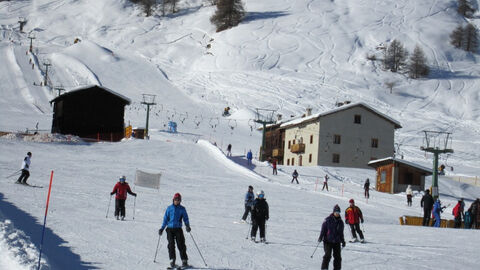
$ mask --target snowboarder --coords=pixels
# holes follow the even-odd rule
[[[331,258],[332,252],[333,250],[334,263],[333,261],[334,270],[341,269],[341,246],[345,247],[346,244],[344,238],[344,225],[340,215],[341,210],[339,206],[335,205],[333,209],[333,213],[328,216],[324,221],[322,225],[321,232],[319,237],[318,242],[323,242],[325,254],[324,253],[321,269],[327,269]]]
[[[251,213],[252,206],[255,199],[255,196],[253,192],[253,187],[250,185],[248,188],[248,190],[245,196],[245,211],[242,217],[242,222],[245,223],[249,213]]]
[[[277,163],[276,159],[273,159],[272,164],[273,171],[272,173],[273,175],[277,175]]]
[[[291,181],[292,184],[295,180],[297,183],[298,184],[299,184],[298,177],[298,173],[296,169],[295,169],[293,173],[292,172],[292,177],[293,177]]]
[[[370,183],[369,178],[367,178],[364,184],[364,194],[365,198],[367,198],[368,200],[369,196],[369,191]]]
[[[115,216],[118,221],[121,216],[121,220],[125,220],[125,202],[127,198],[127,193],[135,197],[137,196],[137,194],[131,191],[129,184],[126,182],[126,178],[127,177],[123,176],[119,178],[119,180],[114,187],[112,193],[111,191],[110,195],[116,194],[115,199]]]
[[[434,204],[433,209],[433,213],[435,221],[434,226],[435,227],[440,227],[441,223],[441,214],[443,211],[444,207],[441,206],[441,204],[440,199],[437,199]]]
[[[167,208],[165,212],[163,222],[161,227],[159,230],[159,235],[161,236],[166,227],[168,243],[168,248],[170,263],[170,267],[175,267],[176,254],[175,251],[175,240],[179,250],[183,268],[188,266],[188,257],[186,251],[185,239],[182,228],[182,219],[185,224],[187,233],[191,231],[188,215],[186,210],[181,204],[181,193],[176,193],[173,198],[173,203],[169,206]]]
[[[408,185],[406,191],[407,200],[407,204],[408,206],[412,206],[412,198],[413,192],[411,186],[412,185]]]
[[[357,242],[358,240],[356,233],[358,233],[360,237],[360,242],[364,243],[364,236],[360,228],[359,222],[363,223],[364,222],[363,215],[359,207],[355,206],[354,200],[350,199],[349,201],[350,205],[345,211],[345,223],[350,225],[351,230],[353,238],[351,242]]]
[[[21,175],[20,176],[16,182],[20,184],[27,184],[27,181],[30,175],[29,171],[31,162],[32,153],[30,152],[28,152],[24,159],[22,163],[21,171]]]
[[[263,190],[257,193],[257,198],[254,200],[252,208],[252,213],[251,215],[252,219],[251,240],[255,242],[256,238],[257,230],[260,229],[260,242],[264,243],[266,242],[265,235],[265,224],[269,217],[269,207],[267,201],[266,203],[265,194]]]
[[[247,165],[251,166],[252,164],[253,155],[251,149],[247,152],[246,158],[247,156]]]
[[[452,211],[452,215],[453,213],[455,223],[454,224],[454,228],[460,228],[462,223],[462,218],[464,218],[464,209],[463,198],[458,201],[458,202],[455,206]]]
[[[229,143],[227,147],[227,152],[226,156],[228,157],[229,155],[231,158],[232,154],[231,151],[232,147],[231,143],[230,145]]]
[[[324,177],[323,188],[322,186],[322,190],[323,192],[324,188],[326,188],[328,192],[328,182],[329,176],[326,174]]]
[[[427,190],[425,190],[425,195],[422,197],[421,202],[421,207],[423,207],[424,211],[424,215],[422,223],[422,226],[429,226],[430,222],[430,217],[432,209],[434,203],[433,198],[430,194],[430,192],[427,188]]]

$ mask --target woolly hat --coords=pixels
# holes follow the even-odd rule
[[[253,191],[253,186],[249,185],[248,189],[252,189]]]
[[[27,153],[28,156],[32,156],[32,153],[30,152]]]
[[[336,204],[333,209],[334,214],[335,212],[340,213],[341,211],[340,206],[339,208],[338,204]]]
[[[176,193],[173,198],[173,200],[178,199],[179,201],[183,200],[181,198],[181,194],[180,193]]]
[[[350,199],[349,202],[349,203],[354,204],[354,199]]]

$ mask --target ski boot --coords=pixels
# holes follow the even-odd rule
[[[175,261],[176,260],[172,259],[170,261],[170,267],[174,268],[175,266]]]
[[[363,237],[360,241],[361,243],[365,243],[365,239]]]
[[[256,238],[253,236],[252,235],[251,240],[252,242],[256,242]]]
[[[119,215],[115,216],[116,220],[119,220],[119,216],[117,216]]]
[[[261,238],[260,241],[262,243],[266,243],[266,239],[265,238]]]
[[[353,243],[358,242],[358,240],[355,236],[355,238],[353,238],[348,242]]]
[[[182,267],[188,267],[189,265],[188,266],[188,262],[185,258],[185,260],[182,260]]]
[[[123,216],[121,216],[121,220],[124,221],[125,219],[125,217]]]

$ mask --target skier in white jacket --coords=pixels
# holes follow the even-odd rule
[[[30,152],[28,152],[22,163],[21,172],[21,174],[17,181],[17,183],[26,184],[27,180],[28,179],[30,175],[29,170],[31,162],[32,153]]]

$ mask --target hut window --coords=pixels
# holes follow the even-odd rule
[[[388,172],[384,171],[381,171],[380,183],[384,184],[385,182],[386,184],[386,173]]]
[[[354,123],[357,124],[361,124],[361,115],[355,115],[354,118]]]
[[[332,162],[335,163],[340,163],[340,155],[338,154],[333,154],[332,157]]]
[[[309,154],[309,163],[313,162],[312,161],[312,154]]]
[[[378,139],[376,138],[372,138],[371,143],[371,147],[374,148],[378,148]]]
[[[336,144],[340,144],[341,142],[341,135],[336,135],[338,134],[334,135],[334,142],[332,143]]]
[[[313,144],[313,135],[311,135],[310,138],[310,144]]]

